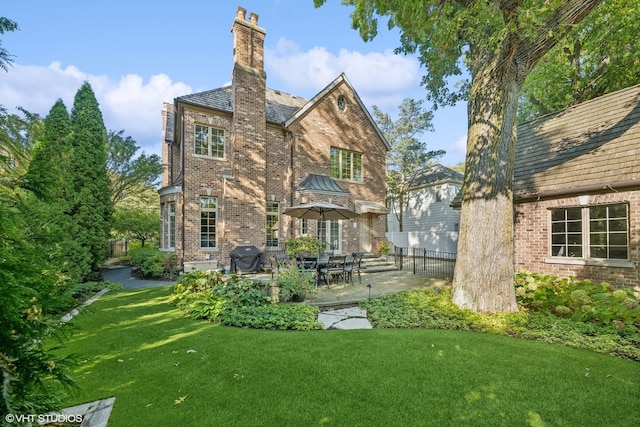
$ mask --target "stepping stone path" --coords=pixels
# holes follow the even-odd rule
[[[358,307],[352,307],[327,311],[321,312],[318,316],[318,321],[323,325],[323,329],[339,329],[343,330],[352,329],[371,329],[373,328],[367,317],[366,311]]]

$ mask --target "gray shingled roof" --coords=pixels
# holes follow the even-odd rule
[[[574,106],[562,111],[519,125],[515,164],[513,197],[515,201],[547,196],[560,192],[569,193],[573,191],[578,194],[587,190],[612,188],[637,183],[640,187],[640,84]],[[461,191],[454,198],[451,206],[460,208]]]
[[[632,87],[597,98],[519,126],[514,179],[514,199],[535,197],[546,192],[574,189],[578,191],[594,186],[609,187],[619,183],[637,180],[640,186],[640,84]]]
[[[308,101],[299,97],[271,89],[266,89],[266,99],[267,103],[266,110],[266,118],[267,122],[279,124],[283,123],[292,116]],[[220,88],[182,96],[176,98],[179,102],[183,102],[214,109],[225,112],[232,113],[231,96],[231,86],[227,86]]]
[[[336,181],[327,175],[319,174],[309,173],[300,183],[296,188],[296,191],[301,192],[308,192],[320,194],[347,194],[348,192],[341,187]]]
[[[448,182],[457,182],[462,183],[464,176],[460,173],[455,171],[440,164],[436,164],[431,167],[420,172],[413,184],[412,187],[419,187],[432,185],[436,185]]]

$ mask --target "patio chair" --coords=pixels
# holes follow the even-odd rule
[[[346,256],[330,256],[327,261],[326,265],[322,266],[319,271],[319,276],[324,278],[328,286],[331,279],[337,282],[337,279],[341,277],[344,282],[345,274],[344,267],[345,269]]]
[[[359,283],[361,283],[361,264],[364,253],[352,253],[351,257],[347,263],[345,263],[345,283],[348,279],[353,286],[353,274],[355,271],[358,275]]]

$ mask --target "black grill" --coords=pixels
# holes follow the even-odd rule
[[[230,266],[231,272],[250,273],[254,273],[260,271],[260,264],[262,253],[256,246],[238,246],[229,253],[231,260]]]

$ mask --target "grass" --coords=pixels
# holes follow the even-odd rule
[[[168,304],[169,286],[135,291],[110,291],[72,321],[77,330],[63,351],[80,354],[82,362],[75,371],[82,391],[66,399],[69,406],[112,396],[117,398],[108,426],[202,426],[373,426],[520,425],[543,426],[640,426],[640,363],[568,347],[474,332],[418,329],[388,329],[302,332],[257,330],[226,327],[187,318],[180,310]]]

